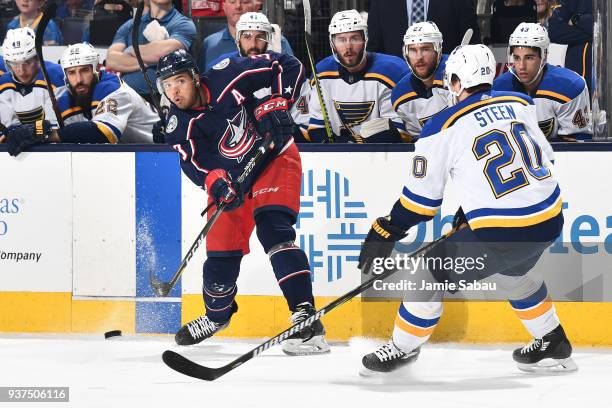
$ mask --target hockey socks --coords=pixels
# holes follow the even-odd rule
[[[520,300],[510,300],[510,304],[525,327],[534,338],[541,338],[546,334],[554,330],[560,323],[553,303],[548,294],[545,283],[543,283],[536,292]]]
[[[427,341],[433,332],[439,320],[443,310],[442,303],[437,301],[431,302],[404,302],[401,304],[396,317],[393,333],[393,341],[397,347],[405,351],[415,350]]]
[[[237,291],[236,281],[239,273],[240,263],[242,257],[209,257],[204,264],[204,274],[203,295],[206,312],[206,316],[211,320],[215,322],[222,323],[228,321],[233,313],[232,308]]]
[[[290,310],[295,312],[299,304],[307,302],[313,305],[314,301],[312,293],[312,287],[310,267],[305,253],[291,241],[274,246],[268,253],[277,281],[287,301]]]

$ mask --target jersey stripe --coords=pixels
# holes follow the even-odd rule
[[[381,74],[375,73],[367,73],[364,75],[364,79],[375,79],[381,81],[389,87],[393,89],[396,85],[396,83],[386,76]]]
[[[98,128],[106,137],[111,144],[115,144],[119,143],[117,138],[109,126],[102,122],[95,121],[94,123],[95,123]]]
[[[526,106],[530,103],[526,100],[517,96],[501,96],[479,101],[475,103],[468,105],[455,113],[445,122],[441,129],[444,130],[453,125],[458,119],[467,114],[483,106],[500,103],[509,102],[518,102]]]
[[[571,101],[571,99],[570,98],[566,96],[552,91],[544,90],[537,90],[536,93],[535,97],[542,97],[556,101],[562,103],[566,103]]]
[[[393,104],[393,108],[397,110],[398,106],[401,104],[417,98],[417,93],[413,91],[405,94],[398,98]]]
[[[472,229],[491,227],[524,227],[534,225],[548,220],[556,216],[561,212],[562,206],[562,200],[558,185],[553,194],[543,201],[537,204],[528,207],[509,209],[481,209],[471,211],[465,214]]]

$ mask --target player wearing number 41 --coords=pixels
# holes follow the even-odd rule
[[[34,145],[48,142],[77,143],[152,143],[152,129],[159,118],[151,106],[131,88],[121,81],[115,74],[98,70],[99,56],[93,47],[87,42],[68,46],[64,51],[60,61],[65,77],[66,86],[57,93],[58,105],[65,126],[60,129],[49,99],[46,103],[46,111],[52,112],[49,117],[35,126],[23,126],[10,130],[8,144],[10,154],[15,156]]]
[[[434,22],[422,22],[414,24],[408,28],[404,36],[403,55],[409,67],[411,72],[402,78],[392,92],[391,101],[394,109],[403,120],[405,124],[405,129],[413,141],[417,139],[425,122],[435,114],[448,106],[448,92],[443,85],[443,76],[447,55],[442,54],[443,35]]]
[[[287,112],[292,102],[292,93],[284,89],[289,84],[294,84],[304,68],[293,56],[283,55],[281,60],[272,60],[263,55],[246,58],[229,58],[201,76],[192,57],[181,49],[161,58],[158,65],[157,84],[172,104],[165,132],[165,141],[178,151],[183,171],[197,186],[207,189],[209,203],[224,204],[224,210],[206,237],[207,258],[203,270],[203,291],[205,314],[182,327],[176,334],[176,342],[180,345],[196,344],[229,326],[232,316],[239,309],[235,299],[241,260],[249,251],[249,239],[256,225],[258,238],[269,258],[277,281],[287,301],[293,323],[301,323],[315,313],[310,268],[306,255],[294,242],[296,235],[294,228],[300,204],[301,162],[299,153],[293,139],[296,127]],[[291,355],[324,353],[329,351],[322,324],[317,321],[282,343],[283,351]],[[269,136],[275,146],[240,184],[234,181]],[[253,93],[263,88],[271,88],[271,94],[260,100]]]
[[[546,136],[552,141],[567,141],[588,140],[592,138],[592,125],[589,95],[585,80],[579,75],[569,69],[552,65],[547,63],[548,47],[550,42],[546,28],[538,24],[532,23],[521,23],[510,36],[508,51],[508,62],[509,70],[494,81],[493,89],[501,91],[513,91],[526,93],[532,97],[536,105],[539,124]]]
[[[349,10],[336,13],[329,24],[329,40],[333,55],[322,60],[315,67],[320,82],[323,100],[329,114],[329,119],[335,142],[366,142],[371,143],[402,142],[402,135],[406,136],[403,122],[393,109],[391,102],[391,92],[402,77],[408,73],[407,66],[400,58],[383,54],[366,52],[368,37],[367,25],[357,10]],[[310,120],[308,134],[312,142],[321,142],[327,139],[324,120],[316,88],[313,86],[309,101]]]
[[[424,271],[424,278],[434,283],[476,282],[488,278],[497,282],[526,329],[535,339],[527,345],[514,351],[513,357],[521,369],[529,371],[574,370],[576,366],[571,359],[571,345],[565,334],[542,279],[527,275],[545,250],[559,235],[563,226],[562,203],[559,186],[553,172],[551,148],[537,124],[535,107],[531,98],[521,93],[491,91],[496,65],[493,54],[485,45],[469,45],[456,48],[447,60],[444,79],[452,99],[452,106],[436,115],[426,123],[419,139],[416,143],[412,169],[400,198],[393,207],[389,216],[377,219],[368,234],[359,259],[359,267],[367,271],[376,256],[389,256],[395,242],[406,236],[406,231],[421,222],[431,220],[440,208],[447,179],[451,175],[465,213],[454,222],[455,231],[423,256],[436,259],[478,257],[485,260],[482,268],[456,272],[446,264],[427,263],[432,268]],[[397,314],[391,341],[363,358],[364,374],[392,371],[415,360],[419,354],[420,348],[429,338],[441,316],[443,292],[434,285],[432,290],[412,291],[406,294]]]

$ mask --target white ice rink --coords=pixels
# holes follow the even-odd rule
[[[128,336],[105,341],[102,336],[0,335],[0,386],[70,386],[70,403],[32,403],[0,404],[4,406],[32,407],[53,406],[88,407],[239,408],[250,407],[283,408],[306,407],[310,408],[345,407],[387,408],[488,407],[570,407],[589,408],[612,407],[612,349],[580,348],[575,350],[574,359],[579,367],[578,373],[547,376],[524,374],[516,368],[510,356],[513,346],[481,346],[446,344],[435,344],[424,347],[419,360],[400,377],[381,379],[365,379],[358,375],[361,356],[370,351],[378,342],[359,339],[350,343],[333,345],[331,355],[300,357],[286,357],[278,347],[267,352],[213,382],[200,381],[174,372],[161,361],[161,354],[167,347],[199,362],[212,366],[223,365],[255,346],[256,342],[212,341],[188,348],[174,347],[172,337]]]

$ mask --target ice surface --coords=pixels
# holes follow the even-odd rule
[[[102,335],[55,336],[51,335],[5,335],[0,335],[0,386],[70,386],[70,403],[52,403],[51,407],[128,407],[201,408],[286,407],[333,408],[356,407],[378,408],[497,407],[611,407],[610,386],[612,378],[612,349],[578,348],[573,357],[579,367],[578,373],[545,376],[525,374],[518,370],[511,358],[512,345],[489,346],[446,344],[434,344],[423,347],[419,360],[400,375],[382,379],[366,379],[358,375],[361,357],[383,342],[357,338],[348,344],[333,344],[331,354],[319,356],[288,357],[277,347],[259,356],[214,382],[205,382],[184,376],[169,369],[161,360],[161,353],[169,348],[208,366],[223,365],[257,345],[254,341],[210,341],[189,348],[175,346],[171,336],[126,336],[105,341]],[[43,407],[46,403],[21,403],[15,406]]]

